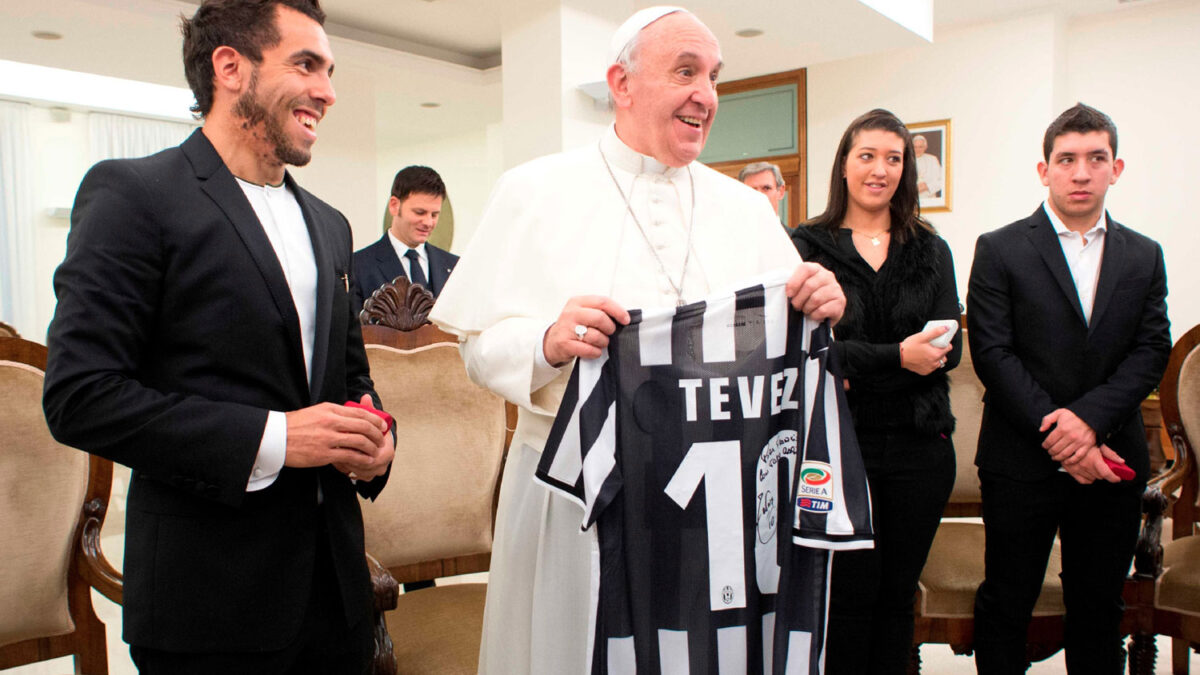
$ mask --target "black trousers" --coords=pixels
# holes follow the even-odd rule
[[[304,622],[296,638],[286,647],[278,651],[249,653],[186,653],[170,652],[130,645],[131,657],[142,675],[280,675],[361,675],[366,671],[374,651],[373,617],[366,615],[353,626],[347,626],[328,544],[318,546],[311,594]],[[318,541],[328,542],[323,530],[318,536]]]
[[[952,440],[941,436],[929,437],[909,431],[857,431],[868,477],[872,501],[875,547],[871,550],[835,552],[833,559],[829,620],[826,642],[826,675],[905,674],[913,637],[913,605],[917,584],[955,479],[956,461]]]
[[[977,592],[975,602],[975,659],[978,672],[985,675],[1024,673],[1026,637],[1032,610],[1039,595],[1055,533],[1060,537],[1062,559],[1062,582],[1066,612],[1064,634],[1067,672],[1078,675],[1116,675],[1124,672],[1124,651],[1119,627],[1124,607],[1121,594],[1130,566],[1140,524],[1140,498],[1146,484],[1140,481],[1082,485],[1063,472],[1038,481],[1019,481],[990,471],[980,470],[986,540],[985,579]]]

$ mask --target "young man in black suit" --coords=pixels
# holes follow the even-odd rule
[[[1060,115],[1046,131],[1038,171],[1049,198],[1029,217],[979,237],[969,283],[967,318],[974,366],[986,389],[976,463],[981,481],[986,539],[986,577],[975,599],[975,660],[980,674],[1025,672],[1025,636],[1056,533],[1061,542],[1066,620],[1065,644],[1068,673],[1094,675],[1123,672],[1124,656],[1119,628],[1123,607],[1121,594],[1138,532],[1141,494],[1148,476],[1148,453],[1139,405],[1160,380],[1171,346],[1165,300],[1167,290],[1162,250],[1157,243],[1116,222],[1104,210],[1105,193],[1123,172],[1124,162],[1116,157],[1118,132],[1108,115],[1080,103]],[[1120,480],[1127,467],[1135,476]]]
[[[382,285],[402,276],[427,288],[436,298],[440,293],[459,257],[427,242],[438,222],[446,192],[445,184],[437,172],[426,166],[409,166],[398,172],[394,179],[387,208],[392,218],[389,229],[380,240],[355,253],[352,281],[357,307],[361,309],[362,301]],[[418,268],[413,268],[414,260]]]
[[[372,651],[371,597],[358,496],[375,497],[386,481],[395,442],[378,416],[342,403],[378,406],[348,286],[352,245],[349,225],[341,214],[297,185],[284,167],[308,163],[319,123],[336,98],[331,82],[333,59],[317,0],[207,0],[183,26],[185,71],[205,124],[180,146],[140,159],[101,162],[88,172],[76,196],[66,258],[55,274],[58,307],[49,331],[44,406],[49,427],[60,441],[133,467],[125,539],[124,636],[142,673],[362,673]]]

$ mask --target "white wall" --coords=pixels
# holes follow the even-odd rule
[[[1173,336],[1200,322],[1200,300],[1187,290],[1200,286],[1200,269],[1191,263],[1200,251],[1200,238],[1182,212],[1191,163],[1178,135],[1170,132],[1165,110],[1200,110],[1200,78],[1191,66],[1200,62],[1200,8],[1193,2],[1168,2],[1067,22],[1047,13],[940,32],[931,45],[812,66],[808,70],[809,213],[815,215],[824,209],[833,154],[844,129],[853,118],[873,107],[885,107],[910,122],[951,118],[953,211],[926,215],[953,248],[960,296],[963,300],[977,235],[1030,214],[1046,196],[1036,173],[1044,130],[1059,112],[1080,99],[1111,114],[1120,131],[1119,153],[1130,168],[1109,194],[1109,208],[1118,220],[1158,240],[1166,250]]]
[[[334,79],[337,100],[318,126],[318,139],[313,148],[311,163],[305,167],[288,167],[300,185],[342,212],[352,225],[356,246],[362,233],[378,224],[379,212],[376,208],[373,191],[376,174],[376,134],[375,77],[368,70],[339,62]]]
[[[502,171],[500,159],[502,140],[494,125],[457,136],[432,139],[420,143],[384,149],[380,148],[375,186],[375,216],[369,238],[360,238],[361,228],[355,227],[355,248],[362,248],[381,236],[382,213],[396,172],[406,166],[417,164],[429,166],[438,172],[445,182],[454,212],[454,237],[451,248],[453,252],[461,253],[477,226],[491,188]]]
[[[1108,205],[1115,219],[1159,241],[1164,247],[1169,285],[1168,306],[1175,338],[1200,321],[1200,224],[1189,198],[1197,193],[1193,118],[1200,107],[1200,5],[1195,2],[1169,2],[1090,18],[1072,25],[1067,38],[1067,83],[1064,107],[1080,100],[1109,113],[1118,126],[1118,155],[1124,158],[1126,170],[1109,193]]]

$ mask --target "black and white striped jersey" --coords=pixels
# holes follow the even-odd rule
[[[600,555],[590,654],[592,673],[779,673],[813,675],[822,673],[830,551],[871,547],[870,494],[836,366],[830,362],[830,328],[791,310],[785,294],[785,276],[776,275],[762,284],[674,309],[631,312],[631,323],[618,329],[602,357],[577,362],[536,473],[538,480],[583,505],[583,528],[596,526]]]

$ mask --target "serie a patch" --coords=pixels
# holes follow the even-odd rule
[[[834,503],[834,486],[836,482],[830,465],[826,463],[813,461],[806,461],[802,464],[799,483],[797,487],[796,508],[813,513],[827,513],[833,510]]]

